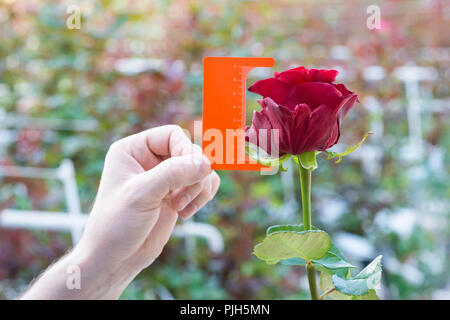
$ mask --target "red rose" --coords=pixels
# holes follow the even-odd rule
[[[260,129],[268,129],[268,141],[270,141],[270,129],[279,129],[279,155],[281,156],[287,153],[295,155],[310,151],[323,151],[336,144],[340,136],[340,125],[344,117],[358,99],[356,94],[350,91],[342,84],[333,83],[338,73],[336,70],[327,70],[307,69],[302,66],[279,73],[275,73],[275,77],[258,81],[247,90],[262,95],[263,99],[258,101],[262,107],[262,111],[254,112],[252,125],[246,128],[246,141],[256,141],[259,146],[258,135]],[[270,143],[263,143],[262,147],[271,155]]]

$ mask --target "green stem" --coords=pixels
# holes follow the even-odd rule
[[[299,163],[300,184],[301,186],[302,210],[304,230],[311,230],[311,170],[304,169]]]
[[[310,292],[312,301],[313,300],[319,300],[319,296],[317,286],[316,280],[315,269],[314,265],[312,262],[308,261],[306,264],[306,268],[307,276],[309,284]]]
[[[299,158],[299,170],[301,190],[302,206],[302,211],[304,230],[312,230],[311,217],[311,175],[312,171],[307,169],[303,168]],[[306,264],[306,269],[309,285],[311,297],[312,300],[318,300],[319,298],[316,280],[315,269],[313,262],[308,261]]]

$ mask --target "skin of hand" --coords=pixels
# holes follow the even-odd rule
[[[95,298],[102,299],[111,299],[118,298],[123,290],[141,270],[149,266],[160,254],[169,239],[178,217],[189,218],[215,196],[220,183],[219,177],[211,168],[209,160],[202,155],[200,147],[193,144],[180,127],[171,125],[154,128],[122,139],[112,144],[107,154],[98,192],[93,208],[80,241],[72,251],[45,272],[21,298],[28,299],[66,298],[83,299]],[[81,289],[67,289],[66,282],[68,275],[67,268],[74,265],[80,268]]]

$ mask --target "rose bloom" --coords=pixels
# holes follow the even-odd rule
[[[275,73],[275,77],[258,81],[247,90],[261,95],[263,99],[258,101],[262,107],[261,112],[254,111],[252,125],[246,128],[246,140],[255,143],[271,155],[271,129],[279,129],[279,157],[287,153],[295,155],[311,151],[324,151],[337,143],[340,136],[340,127],[342,120],[358,99],[356,94],[350,91],[342,84],[333,83],[338,73],[336,70],[327,70],[307,69],[303,66],[279,73]],[[267,129],[267,135],[263,132],[259,137],[260,129]]]

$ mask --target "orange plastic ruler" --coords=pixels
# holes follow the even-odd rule
[[[251,57],[205,57],[203,61],[203,126],[202,143],[203,153],[211,160],[213,170],[259,170],[267,167],[251,161],[245,153],[245,148],[246,98],[246,76],[254,67],[273,67],[275,62],[273,58]]]

